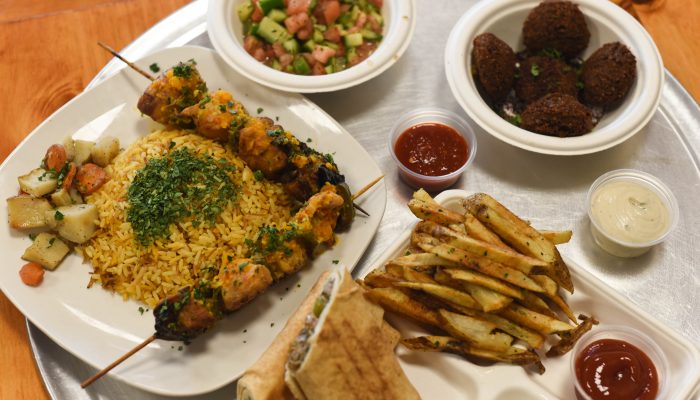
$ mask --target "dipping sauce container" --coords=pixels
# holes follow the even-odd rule
[[[475,158],[477,147],[476,138],[470,126],[458,115],[450,111],[437,108],[426,108],[412,111],[402,116],[393,127],[389,139],[389,150],[399,169],[400,176],[406,183],[415,188],[423,188],[429,191],[436,191],[444,189],[454,184]]]
[[[675,197],[665,184],[655,177],[645,172],[629,169],[610,171],[598,178],[591,187],[588,193],[587,202],[592,234],[595,241],[599,246],[611,254],[621,257],[634,257],[643,254],[655,245],[665,240],[678,222],[679,210]]]

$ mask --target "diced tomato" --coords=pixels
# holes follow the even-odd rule
[[[350,4],[342,4],[340,7],[341,14],[343,12],[348,12],[350,10],[351,6]]]
[[[284,23],[288,31],[292,34],[294,34],[308,26],[310,19],[308,15],[304,13],[300,13],[289,16],[285,19]]]
[[[258,3],[258,0],[253,0],[254,9],[252,14],[251,15],[251,21],[254,22],[260,22],[264,16],[264,14],[261,8]]]
[[[369,0],[369,2],[378,8],[382,8],[383,4],[383,0]]]
[[[308,13],[311,0],[289,0],[287,7],[287,15],[294,15],[298,13]]]
[[[283,46],[279,43],[275,43],[272,45],[273,53],[274,51],[274,56],[279,59],[280,58],[287,53]]]
[[[345,56],[346,54],[346,48],[344,44],[345,43],[340,42],[338,45],[338,49],[336,51],[336,56]]]
[[[336,52],[334,49],[328,47],[322,46],[316,46],[312,53],[313,58],[324,65],[328,62],[328,59],[334,56]]]
[[[294,56],[290,54],[286,53],[288,54],[283,54],[283,55],[279,57],[279,61],[283,69],[284,68],[285,68],[293,62]]]
[[[249,54],[254,55],[255,51],[258,49],[262,47],[262,42],[254,36],[250,35],[249,35],[244,38],[244,48]]]
[[[324,32],[324,38],[330,42],[339,43],[341,42],[341,36],[340,31],[335,25]]]
[[[305,58],[305,59],[309,65],[313,65],[313,64],[317,63],[317,62],[310,53],[304,52],[300,54]]]
[[[376,44],[373,42],[364,41],[357,49],[358,60],[357,63],[358,63],[364,60],[372,54],[376,48]]]
[[[298,39],[303,40],[307,40],[311,38],[313,31],[313,25],[312,21],[309,17],[306,24],[303,28],[298,31],[296,35]]]
[[[312,74],[315,75],[322,75],[326,73],[324,66],[321,63],[317,62],[312,66]]]
[[[331,25],[336,21],[340,14],[340,5],[339,1],[335,0],[331,0],[324,3],[324,12],[325,22],[327,25]]]
[[[358,15],[357,20],[354,27],[363,28],[365,24],[367,21],[367,16],[364,12],[360,12]]]

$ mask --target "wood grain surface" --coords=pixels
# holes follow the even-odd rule
[[[0,92],[3,96],[0,118],[0,163],[4,160],[23,138],[54,111],[78,94],[109,60],[111,56],[95,44],[98,40],[111,44],[116,50],[124,47],[157,22],[190,1],[186,0],[0,0],[0,77]],[[49,398],[38,372],[29,346],[24,318],[4,295],[0,293],[0,341],[2,348],[0,352],[0,399],[23,399],[40,400]],[[21,259],[7,264],[2,267],[19,269]],[[37,154],[37,160],[43,155]]]
[[[98,40],[111,44],[116,50],[124,47],[158,21],[190,1],[181,0],[0,0],[0,83],[3,106],[0,115],[1,136],[0,145],[0,163],[4,160],[23,138],[55,110],[79,93],[111,57],[95,44]],[[663,56],[665,65],[691,93],[696,100],[700,99],[700,30],[696,26],[700,20],[700,0],[655,0],[645,5],[633,4],[631,0],[614,0],[635,14],[653,36]],[[4,368],[0,376],[0,399],[48,399],[29,346],[24,318],[4,295],[0,294],[0,366]],[[6,263],[5,268],[19,268],[20,261]]]

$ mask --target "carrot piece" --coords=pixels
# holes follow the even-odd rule
[[[67,154],[63,145],[59,144],[52,144],[47,150],[45,157],[45,165],[47,170],[53,170],[57,172],[61,170],[65,164],[67,160]]]
[[[45,271],[43,267],[37,263],[29,262],[22,267],[19,272],[20,277],[23,283],[29,286],[35,287],[41,284]]]
[[[107,180],[107,173],[100,167],[91,163],[86,163],[78,171],[76,175],[77,187],[78,191],[83,194],[91,194],[100,188]]]
[[[70,188],[75,177],[77,172],[77,168],[75,164],[71,162],[68,171],[63,179],[63,182],[62,187],[67,190],[70,189]]]

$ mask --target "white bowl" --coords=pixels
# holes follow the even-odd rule
[[[238,18],[235,9],[243,0],[210,0],[207,21],[208,33],[214,47],[224,60],[239,73],[256,82],[269,87],[290,92],[310,93],[335,91],[357,85],[378,75],[395,63],[404,52],[410,42],[415,26],[415,8],[414,0],[385,0],[382,9],[382,13],[385,22],[383,38],[378,47],[371,56],[357,65],[337,73],[317,76],[302,76],[278,71],[261,63],[248,54],[243,47],[243,31],[242,24]]]
[[[608,1],[598,0],[574,0],[585,16],[591,36],[589,44],[582,56],[584,60],[604,44],[617,41],[626,45],[636,57],[637,77],[635,82],[621,105],[605,115],[592,132],[578,137],[560,138],[533,133],[513,125],[496,114],[481,97],[477,90],[472,74],[472,50],[474,37],[482,33],[491,32],[504,41],[516,52],[524,49],[521,34],[523,22],[530,11],[542,1],[539,0],[490,0],[477,3],[462,16],[453,29],[448,39],[445,54],[445,66],[447,79],[454,96],[470,117],[487,132],[499,139],[510,144],[533,152],[558,155],[572,155],[594,153],[614,146],[626,140],[643,128],[651,118],[659,103],[664,79],[664,69],[660,55],[652,39],[638,22],[621,8]]]

